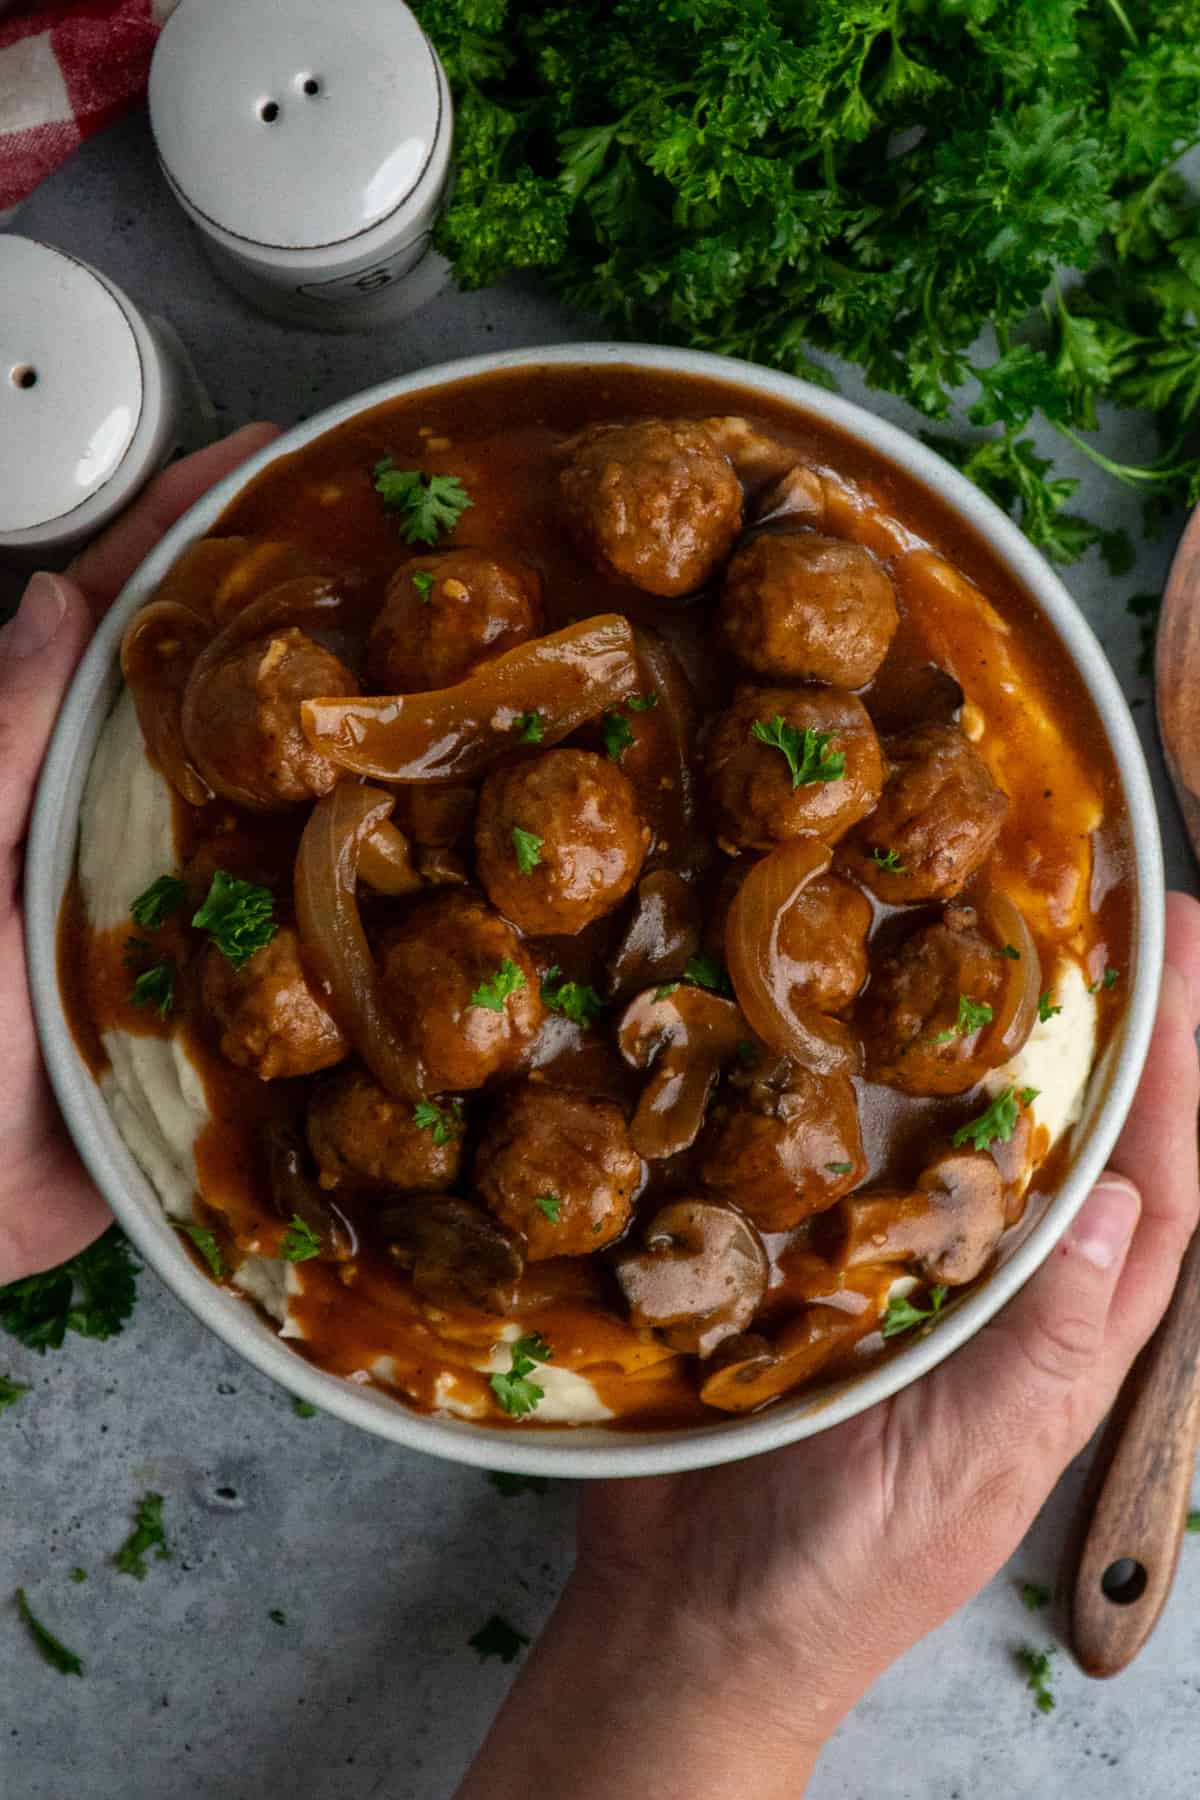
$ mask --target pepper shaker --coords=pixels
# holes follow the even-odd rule
[[[278,318],[319,329],[355,330],[401,316],[432,298],[449,280],[449,264],[431,248],[434,225],[447,196],[451,173],[452,107],[443,66],[410,10],[398,0],[351,0],[339,7],[322,0],[181,0],[157,40],[149,81],[150,118],[162,171],[216,269],[246,300]]]

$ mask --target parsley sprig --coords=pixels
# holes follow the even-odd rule
[[[274,913],[274,897],[269,889],[240,879],[218,869],[213,875],[208,893],[202,905],[194,914],[191,923],[197,929],[204,930],[235,969],[240,969],[258,949],[270,942],[277,929]]]
[[[419,1129],[431,1131],[433,1145],[443,1147],[463,1131],[463,1102],[455,1100],[445,1107],[426,1099],[414,1103],[413,1120]]]
[[[1050,1681],[1053,1673],[1050,1661],[1053,1650],[1036,1651],[1029,1645],[1018,1647],[1015,1654],[1018,1667],[1026,1678],[1026,1687],[1033,1693],[1035,1705],[1040,1713],[1048,1714],[1055,1709],[1056,1701],[1050,1686]]]
[[[163,1496],[148,1490],[143,1496],[136,1511],[133,1531],[115,1554],[113,1560],[117,1570],[140,1580],[144,1579],[147,1572],[146,1557],[152,1550],[157,1560],[169,1560],[171,1555],[167,1542],[162,1515]]]
[[[373,465],[373,484],[386,509],[399,514],[401,534],[411,543],[435,544],[440,535],[453,529],[462,513],[472,504],[469,494],[456,475],[426,475],[418,470],[397,468],[391,456],[385,456]]]
[[[512,826],[511,837],[518,871],[523,874],[531,874],[542,860],[541,854],[544,838],[517,826]]]
[[[541,1334],[535,1333],[519,1338],[510,1345],[511,1365],[508,1371],[491,1375],[489,1383],[492,1391],[504,1411],[516,1418],[524,1417],[533,1412],[544,1397],[544,1388],[528,1378],[539,1364],[544,1364],[552,1360],[553,1351]]]
[[[504,958],[494,975],[482,982],[471,994],[469,1004],[499,1013],[510,996],[527,985],[524,973],[511,959]]]
[[[540,997],[549,1010],[563,1014],[573,1023],[582,1027],[590,1026],[606,1009],[606,1004],[592,986],[563,978],[561,967],[554,965],[547,970],[540,983]]]
[[[969,996],[959,994],[957,1014],[954,1026],[934,1034],[933,1043],[939,1045],[949,1041],[956,1036],[967,1036],[991,1022],[994,1013],[990,1003],[973,1001]]]
[[[976,1150],[986,1150],[993,1141],[1008,1142],[1012,1136],[1022,1107],[1029,1107],[1040,1091],[1031,1087],[1022,1088],[1019,1092],[1009,1085],[997,1094],[982,1114],[961,1126],[953,1133],[952,1142],[956,1148],[970,1142]]]
[[[218,1241],[211,1229],[199,1223],[185,1222],[181,1227],[203,1258],[215,1279],[222,1280],[226,1272]]]
[[[889,1339],[918,1325],[931,1323],[940,1314],[947,1296],[947,1287],[938,1285],[930,1290],[928,1307],[924,1308],[915,1305],[906,1297],[897,1297],[890,1299],[881,1328],[883,1338]]]
[[[84,1666],[79,1656],[64,1645],[33,1613],[23,1587],[15,1589],[15,1599],[19,1615],[26,1626],[42,1658],[61,1674],[82,1676]]]
[[[295,1213],[281,1240],[280,1255],[284,1260],[294,1263],[304,1262],[319,1255],[322,1248],[322,1237],[299,1215]]]
[[[164,961],[143,970],[135,979],[129,997],[134,1007],[140,1009],[153,1007],[160,1019],[165,1020],[175,1007],[175,975],[173,965]]]
[[[845,773],[845,754],[832,748],[833,734],[806,727],[803,731],[786,721],[781,714],[767,720],[755,720],[751,727],[751,736],[760,743],[779,750],[787,761],[793,788],[841,779]]]
[[[186,887],[182,880],[172,875],[161,875],[131,903],[130,913],[135,922],[144,929],[156,930],[180,909],[186,898]]]
[[[139,1270],[124,1236],[114,1224],[89,1248],[55,1269],[26,1277],[0,1288],[0,1325],[27,1347],[39,1352],[60,1347],[68,1330],[102,1341],[121,1332],[136,1300],[136,1276]]]

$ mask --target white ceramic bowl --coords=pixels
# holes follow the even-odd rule
[[[34,1006],[49,1074],[65,1119],[87,1167],[138,1251],[180,1299],[230,1347],[290,1390],[333,1414],[402,1445],[478,1466],[561,1477],[640,1476],[699,1468],[771,1450],[831,1427],[889,1396],[943,1360],[984,1325],[1017,1291],[1052,1250],[1103,1168],[1135,1092],[1150,1036],[1162,962],[1164,879],[1152,788],[1129,712],[1100,646],[1055,573],[1000,510],[931,450],[865,410],[799,380],[733,360],[680,350],[604,343],[497,353],[439,366],[381,384],[295,427],[220,483],[172,528],[131,579],[94,638],[63,706],[40,780],[29,839],[26,869],[28,945]],[[198,1271],[122,1139],[65,1023],[58,991],[55,954],[57,914],[74,861],[81,793],[99,734],[118,687],[118,652],[123,629],[189,542],[209,530],[240,489],[264,466],[383,401],[489,371],[541,364],[659,367],[735,383],[749,392],[789,402],[835,426],[928,486],[963,516],[1048,617],[1083,678],[1110,741],[1132,825],[1136,888],[1134,953],[1124,1017],[1091,1082],[1075,1162],[1044,1214],[1010,1258],[941,1320],[937,1328],[868,1372],[773,1406],[761,1414],[669,1431],[611,1431],[602,1427],[520,1430],[417,1415],[385,1395],[317,1369],[292,1352],[248,1303],[217,1287]]]

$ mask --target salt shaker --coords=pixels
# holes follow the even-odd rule
[[[156,44],[149,81],[150,118],[163,173],[219,273],[249,302],[290,322],[333,331],[361,329],[405,314],[434,296],[448,279],[449,264],[431,248],[433,230],[447,195],[451,171],[452,107],[442,64],[408,7],[393,0],[180,0]]]
[[[57,249],[20,236],[3,234],[0,241],[0,549],[24,560],[51,557],[80,543],[124,507],[176,449],[184,446],[193,377],[177,340],[162,323],[142,315],[125,294],[97,270]]]

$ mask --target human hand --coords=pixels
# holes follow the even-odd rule
[[[586,1485],[580,1497],[578,1569],[460,1799],[506,1800],[526,1793],[594,1800],[636,1792],[726,1800],[798,1795],[825,1738],[883,1670],[981,1588],[1013,1552],[1060,1476],[1107,1414],[1133,1361],[1164,1313],[1199,1212],[1197,1119],[1200,1085],[1195,1036],[1200,1020],[1200,905],[1181,894],[1168,897],[1167,959],[1152,1047],[1133,1108],[1107,1171],[1049,1260],[999,1316],[928,1376],[850,1422],[771,1455],[686,1476]]]
[[[173,522],[213,484],[276,436],[275,426],[253,423],[162,471],[123,517],[77,557],[64,575],[35,574],[14,617],[0,633],[0,991],[0,1285],[59,1264],[87,1246],[109,1223],[108,1209],[84,1169],[61,1122],[42,1067],[28,996],[20,899],[23,847],[34,785],[63,696],[95,626],[132,573]]]

